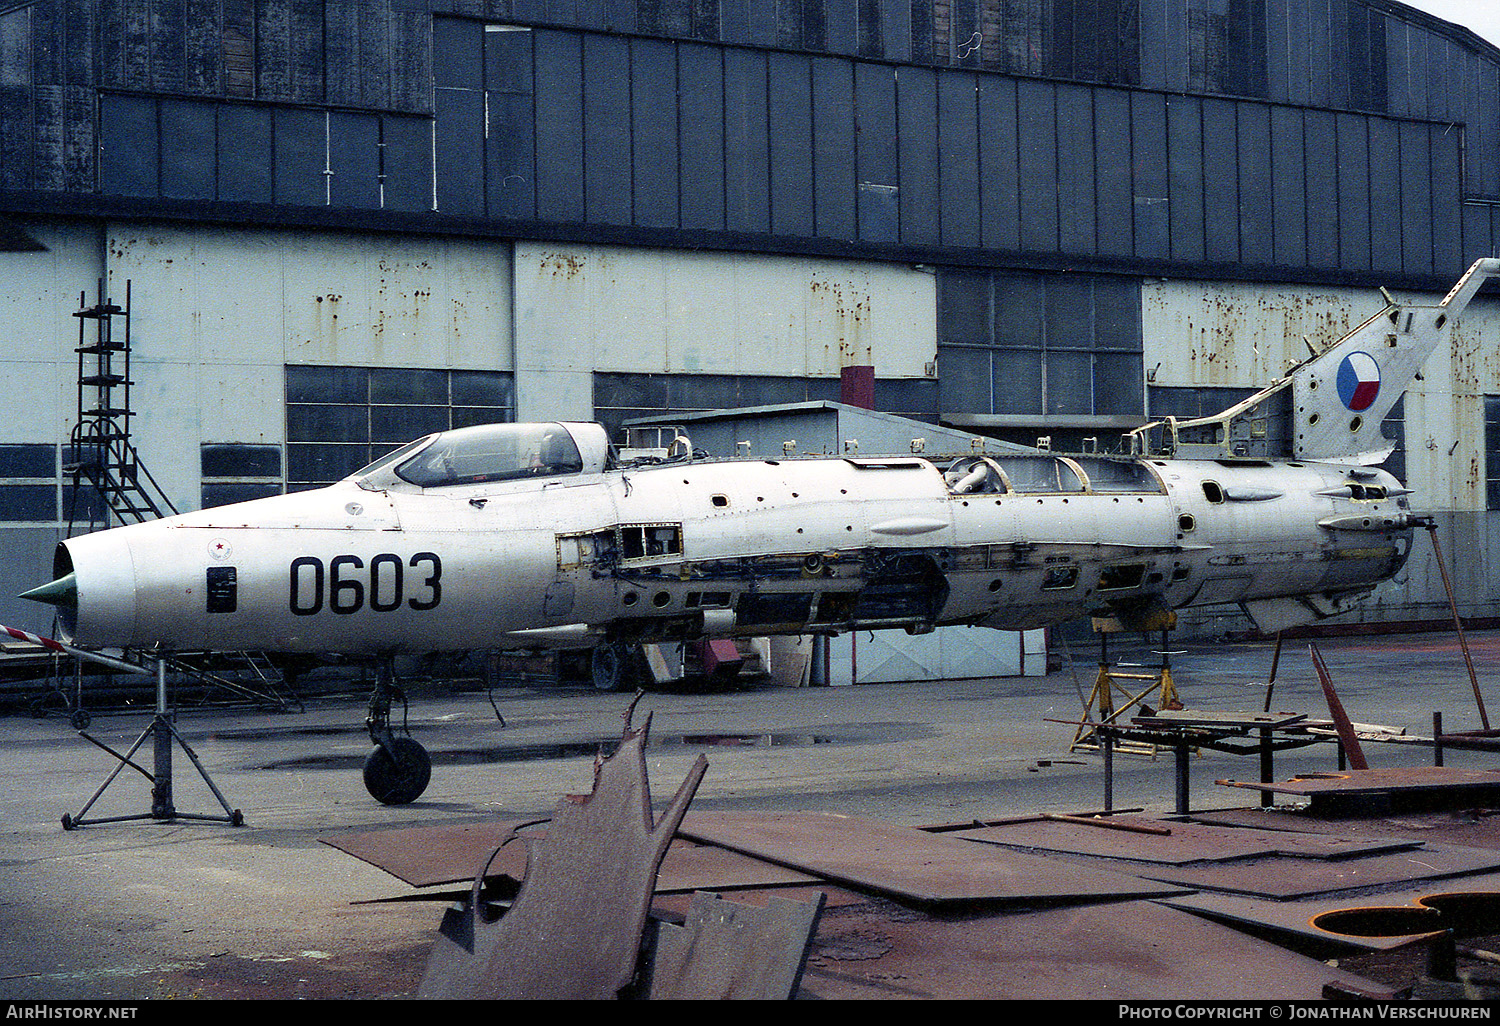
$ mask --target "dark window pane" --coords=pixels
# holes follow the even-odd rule
[[[1143,379],[1141,357],[1136,353],[1100,353],[1095,358],[1095,413],[1101,415],[1141,415],[1143,407]]]
[[[451,411],[452,426],[456,428],[473,426],[483,424],[509,422],[513,420],[513,411],[508,409],[476,408],[456,407]]]
[[[514,406],[513,379],[509,373],[481,371],[452,371],[451,376],[452,401],[454,405],[510,408]]]
[[[909,417],[920,418],[935,417],[938,412],[938,381],[925,377],[924,379],[877,379],[875,386],[876,409]]]
[[[943,270],[939,276],[939,315],[942,326],[940,337],[941,342],[975,344],[984,343],[990,341],[990,306],[991,276],[986,273]]]
[[[105,520],[105,505],[97,489],[90,485],[86,485],[75,490],[71,485],[64,484],[62,491],[62,519],[67,522],[78,523],[92,522],[101,523]]]
[[[995,286],[995,307],[994,340],[997,345],[1040,349],[1045,343],[1044,319],[1045,291],[1040,279],[1032,275],[998,276]]]
[[[370,462],[368,445],[302,444],[287,444],[288,480],[305,483],[330,483],[352,474]]]
[[[449,407],[444,406],[374,406],[369,409],[371,440],[378,442],[406,442],[434,432],[449,430]]]
[[[368,406],[288,405],[287,410],[287,437],[290,442],[367,442],[369,438],[369,410]]]
[[[1140,294],[1137,282],[1098,278],[1094,286],[1094,342],[1096,347],[1104,349],[1124,349],[1139,352],[1142,348],[1142,330],[1140,320]]]
[[[447,405],[449,401],[448,388],[448,372],[441,370],[418,369],[379,368],[369,370],[370,380],[369,401],[373,404],[412,404]]]
[[[0,478],[55,478],[57,473],[56,458],[56,446],[49,444],[0,444]]]
[[[994,355],[993,384],[995,413],[1011,415],[1040,415],[1043,411],[1042,384],[1043,353],[1031,351],[997,350]]]
[[[0,521],[53,522],[58,519],[57,490],[55,485],[13,485],[0,485]]]
[[[940,347],[938,353],[940,372],[940,396],[943,413],[993,413],[992,389],[991,350],[975,348]]]
[[[803,402],[808,399],[808,386],[804,379],[746,375],[738,379],[737,406],[748,407]]]
[[[300,366],[290,364],[286,369],[287,403],[365,403],[369,401],[368,371],[364,368]]]
[[[671,408],[682,410],[706,410],[738,407],[738,390],[734,378],[714,375],[683,375],[670,378],[669,386]]]
[[[201,447],[201,475],[207,478],[279,477],[281,473],[281,452],[278,446],[233,443],[221,444],[206,444]]]
[[[1094,335],[1092,303],[1092,284],[1086,279],[1059,277],[1049,281],[1046,296],[1046,335],[1048,350],[1092,348]]]
[[[205,483],[202,487],[201,507],[205,509],[281,494],[280,484],[219,484]]]
[[[1092,364],[1093,358],[1089,353],[1048,353],[1047,366],[1046,410],[1048,416],[1093,414]]]

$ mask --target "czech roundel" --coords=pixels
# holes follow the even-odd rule
[[[1367,352],[1357,351],[1345,357],[1338,369],[1336,383],[1338,395],[1348,409],[1357,412],[1365,410],[1373,404],[1380,390],[1380,368],[1376,361]]]

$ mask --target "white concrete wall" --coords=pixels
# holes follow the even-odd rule
[[[196,507],[199,488],[199,444],[220,441],[278,444],[284,440],[284,364],[298,364],[511,370],[509,247],[504,243],[301,231],[236,230],[191,226],[123,224],[108,227],[108,286],[118,302],[131,282],[136,445],[154,476],[179,505]]]
[[[1384,300],[1377,289],[1319,290],[1269,285],[1152,280],[1143,285],[1144,364],[1148,372],[1157,367],[1154,385],[1260,387],[1273,381],[1309,354],[1304,336],[1319,350],[1382,308]],[[1487,298],[1473,302],[1457,324],[1451,347],[1433,354],[1408,390],[1405,409],[1408,485],[1415,490],[1414,506],[1431,511],[1479,511],[1484,509],[1484,394],[1500,392],[1500,302]],[[1436,304],[1441,295],[1396,295],[1397,299]]]
[[[94,226],[59,222],[27,224],[27,231],[48,249],[44,252],[0,253],[0,360],[0,380],[6,382],[6,415],[0,418],[0,443],[54,443],[65,439],[76,417],[78,319],[71,314],[79,308],[79,294],[87,292],[89,305],[96,301],[98,284],[103,272],[100,231]]]
[[[516,373],[521,420],[588,416],[591,411],[591,371],[806,376],[837,376],[844,365],[873,364],[880,376],[921,378],[936,349],[936,289],[934,275],[905,266],[786,257],[519,243],[515,247]]]

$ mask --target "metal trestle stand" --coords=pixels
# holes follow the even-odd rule
[[[65,831],[86,825],[149,819],[162,821],[195,820],[223,822],[236,827],[243,824],[242,812],[230,806],[176,726],[168,709],[165,660],[157,660],[157,708],[152,722],[140,736],[127,754],[122,756],[85,734],[85,739],[109,752],[119,760],[118,765],[76,816],[64,815],[61,822]],[[85,820],[85,815],[127,765],[152,781],[152,799],[150,813]],[[224,816],[181,813],[174,807],[172,788],[172,760],[174,743],[180,746],[225,811]],[[145,770],[131,760],[149,738],[153,741],[154,773]]]

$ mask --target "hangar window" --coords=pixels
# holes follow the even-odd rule
[[[1086,423],[1096,417],[1138,417],[1145,413],[1139,281],[1108,276],[945,270],[939,274],[939,329],[940,407],[945,414],[971,414],[1034,418],[1036,423]]]
[[[59,518],[57,446],[52,444],[0,444],[0,522],[55,523]]]
[[[279,494],[283,491],[281,450],[279,446],[241,443],[208,443],[200,446],[201,476],[201,505],[203,509]]]
[[[1486,395],[1484,400],[1485,404],[1485,445],[1486,467],[1486,509],[1492,511],[1500,510],[1500,395]]]
[[[481,424],[514,421],[513,374],[499,371],[288,365],[286,369],[286,478],[289,491],[321,486],[344,478],[416,438],[431,433]]]

